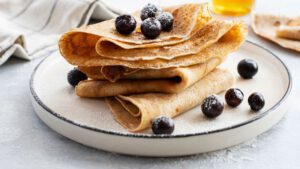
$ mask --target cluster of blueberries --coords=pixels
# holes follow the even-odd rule
[[[223,111],[224,107],[224,103],[215,95],[211,95],[204,100],[202,105],[201,106],[202,111],[204,115],[210,118],[214,118],[220,115]],[[254,60],[250,59],[244,59],[239,62],[239,63],[237,67],[238,72],[242,78],[247,79],[251,79],[258,71],[258,66],[256,62]],[[236,88],[232,88],[228,90],[227,91],[225,95],[225,100],[227,104],[231,107],[236,107],[240,105],[244,98],[244,94],[240,89]],[[265,103],[264,98],[262,94],[258,92],[253,92],[248,98],[248,103],[251,109],[252,110],[256,112],[262,109],[263,108]]]
[[[141,31],[146,38],[150,39],[154,39],[160,35],[161,31],[169,31],[172,29],[173,25],[173,16],[171,13],[167,12],[163,12],[163,10],[159,7],[153,4],[147,4],[141,11],[140,17],[142,21],[141,26]],[[115,27],[116,29],[120,34],[127,35],[131,33],[136,29],[136,25],[137,23],[135,19],[132,15],[128,15],[127,14],[119,16],[115,19]]]
[[[201,109],[204,115],[209,118],[215,118],[222,113],[224,108],[224,104],[222,100],[218,96],[214,95],[210,95],[205,99],[201,105]],[[170,118],[165,116],[161,116],[153,120],[152,125],[152,130],[154,134],[172,134],[174,130],[175,124],[174,126],[174,121]],[[239,62],[237,68],[238,72],[242,78],[246,79],[250,79],[254,77],[254,76],[258,71],[258,65],[254,60],[250,59],[244,59]],[[226,91],[225,100],[227,104],[231,107],[235,107],[239,106],[242,102],[244,98],[244,94],[240,89],[236,88],[232,88]],[[252,111],[256,112],[260,110],[264,107],[265,103],[264,98],[262,94],[258,92],[253,92],[248,98],[248,103]]]

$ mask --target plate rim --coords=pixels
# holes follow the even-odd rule
[[[34,69],[30,77],[29,88],[30,86],[30,92],[35,102],[41,107],[48,113],[61,120],[70,124],[90,131],[97,132],[103,134],[108,134],[114,136],[121,136],[133,138],[158,139],[166,138],[170,139],[175,138],[192,137],[196,136],[207,135],[221,132],[234,129],[248,124],[260,119],[264,117],[281,105],[285,101],[286,101],[292,89],[292,77],[291,73],[289,69],[283,61],[274,53],[270,50],[263,46],[251,41],[247,40],[245,42],[260,48],[267,52],[277,59],[283,66],[287,73],[288,77],[288,87],[284,94],[278,102],[273,106],[267,110],[248,120],[244,122],[214,130],[206,132],[199,132],[183,134],[165,135],[166,134],[158,135],[151,134],[131,133],[126,133],[113,131],[92,127],[73,121],[62,116],[58,113],[54,111],[44,104],[38,96],[34,88],[34,81],[36,73],[40,66],[49,56],[46,57],[40,61]]]

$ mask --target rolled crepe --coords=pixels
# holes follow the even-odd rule
[[[140,70],[136,72],[125,75],[119,80],[115,82],[112,82],[104,80],[88,80],[82,81],[77,85],[75,89],[78,96],[83,97],[87,97],[92,98],[114,96],[119,95],[123,95],[153,92],[166,93],[177,93],[182,91],[192,85],[198,81],[214,69],[221,63],[224,58],[213,58],[207,62],[202,64],[195,65],[187,67],[173,68],[162,69],[158,70],[152,69],[148,69]],[[93,77],[97,79],[105,78],[104,77],[96,76],[100,74],[95,74]],[[89,73],[88,76],[92,76]]]
[[[298,41],[299,34],[299,30],[297,33],[297,31],[300,21],[299,17],[297,18],[292,18],[284,16],[267,14],[254,14],[252,17],[252,27],[255,33],[278,44],[283,47],[294,50],[299,51],[300,51],[300,41]]]
[[[300,26],[292,26],[282,25],[281,27],[280,25],[276,31],[276,36],[278,37],[285,38],[293,40],[300,40]]]
[[[295,17],[293,18],[289,18],[286,24],[283,25],[283,24],[278,27],[276,31],[276,36],[278,37],[290,39],[295,40],[300,40],[300,17]]]
[[[180,115],[180,114],[189,110],[198,105],[203,101],[205,97],[212,94],[221,92],[229,88],[234,84],[235,80],[233,75],[229,71],[220,69],[215,69],[215,70],[193,85],[185,90],[179,93],[175,94],[164,94],[152,93],[135,95],[110,97],[106,99],[106,101],[110,108],[116,121],[120,123],[124,127],[130,131],[135,132],[145,129],[149,127],[153,118],[162,115],[173,117]]]

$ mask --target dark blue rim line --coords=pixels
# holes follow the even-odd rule
[[[266,111],[261,113],[249,120],[235,125],[207,132],[191,133],[187,134],[167,135],[159,135],[143,134],[127,133],[115,132],[96,128],[87,126],[73,121],[61,116],[61,115],[55,112],[45,105],[40,99],[35,91],[34,86],[34,79],[36,72],[41,64],[45,61],[47,57],[40,62],[36,67],[33,72],[30,79],[30,90],[33,97],[38,104],[45,110],[55,117],[59,119],[72,125],[92,131],[115,136],[121,136],[137,138],[171,138],[176,138],[189,137],[203,135],[211,134],[233,129],[240,127],[262,118],[278,107],[286,100],[290,93],[292,88],[292,79],[290,71],[281,59],[268,49],[264,47],[253,42],[247,40],[247,42],[262,49],[263,49],[272,55],[283,65],[287,72],[289,80],[288,88],[283,97],[272,107]]]

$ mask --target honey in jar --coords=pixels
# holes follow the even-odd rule
[[[253,6],[254,2],[254,0],[212,0],[213,7],[213,11],[218,14],[235,16],[239,16],[247,14],[250,12]]]

